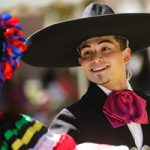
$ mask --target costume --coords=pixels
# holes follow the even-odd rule
[[[0,149],[3,150],[26,150],[30,149],[37,150],[43,149],[41,150],[57,150],[61,149],[68,150],[72,150],[75,148],[76,144],[74,140],[69,136],[65,134],[57,135],[52,134],[43,124],[36,120],[35,120],[28,116],[23,114],[12,113],[6,113],[0,112]],[[65,143],[68,142],[68,144]]]
[[[7,79],[11,78],[15,70],[19,65],[20,67],[20,61],[21,57],[26,50],[27,50],[24,41],[25,43],[25,38],[22,37],[23,32],[21,27],[19,23],[19,19],[15,17],[13,17],[8,13],[4,13],[0,15],[0,84],[4,82]]]
[[[107,97],[107,95],[95,84],[91,82],[87,92],[86,93],[77,103],[61,111],[54,120],[52,124],[51,129],[53,132],[58,133],[65,132],[72,136],[77,142],[78,143],[86,142],[103,143],[111,144],[116,145],[126,145],[130,147],[135,147],[135,144],[132,136],[127,126],[123,126],[119,128],[114,129],[110,124],[104,115],[102,111],[102,108]],[[149,136],[150,129],[150,125],[142,125],[143,135],[144,139],[143,141],[143,145],[150,145],[150,134]],[[147,112],[150,119],[150,97],[140,92],[136,91],[136,93],[142,97],[147,100]]]

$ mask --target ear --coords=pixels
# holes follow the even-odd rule
[[[123,50],[123,55],[125,64],[127,64],[129,62],[131,55],[131,50],[128,46],[127,48]]]

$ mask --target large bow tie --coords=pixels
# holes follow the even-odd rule
[[[116,128],[127,124],[131,122],[136,122],[142,124],[147,124],[149,123],[148,116],[146,110],[146,100],[139,96],[134,92],[129,90],[125,90],[123,91],[115,91],[109,94],[103,107],[103,112],[110,123],[113,127],[114,128]]]

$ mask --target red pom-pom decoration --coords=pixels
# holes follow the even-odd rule
[[[1,34],[0,36],[2,36],[4,37],[0,37],[2,40],[3,38],[1,45],[2,43],[2,49],[0,49],[0,83],[1,83],[6,79],[8,79],[12,77],[12,75],[16,68],[17,67],[19,66],[21,57],[26,50],[25,42],[25,38],[22,37],[22,29],[19,23],[19,19],[16,17],[10,17],[12,16],[8,13],[4,13],[0,15],[0,27],[3,32],[3,35]]]

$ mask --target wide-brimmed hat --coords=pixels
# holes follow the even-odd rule
[[[49,26],[36,32],[27,39],[27,43],[28,52],[24,55],[23,60],[27,64],[40,67],[70,67],[79,66],[78,59],[78,55],[77,48],[80,43],[89,38],[97,36],[116,35],[125,37],[129,40],[130,44],[129,45],[133,52],[150,46],[150,14],[146,13],[137,13],[115,14],[109,6],[96,2],[98,3],[93,3],[87,6],[87,7],[83,13],[82,18],[63,22]]]

